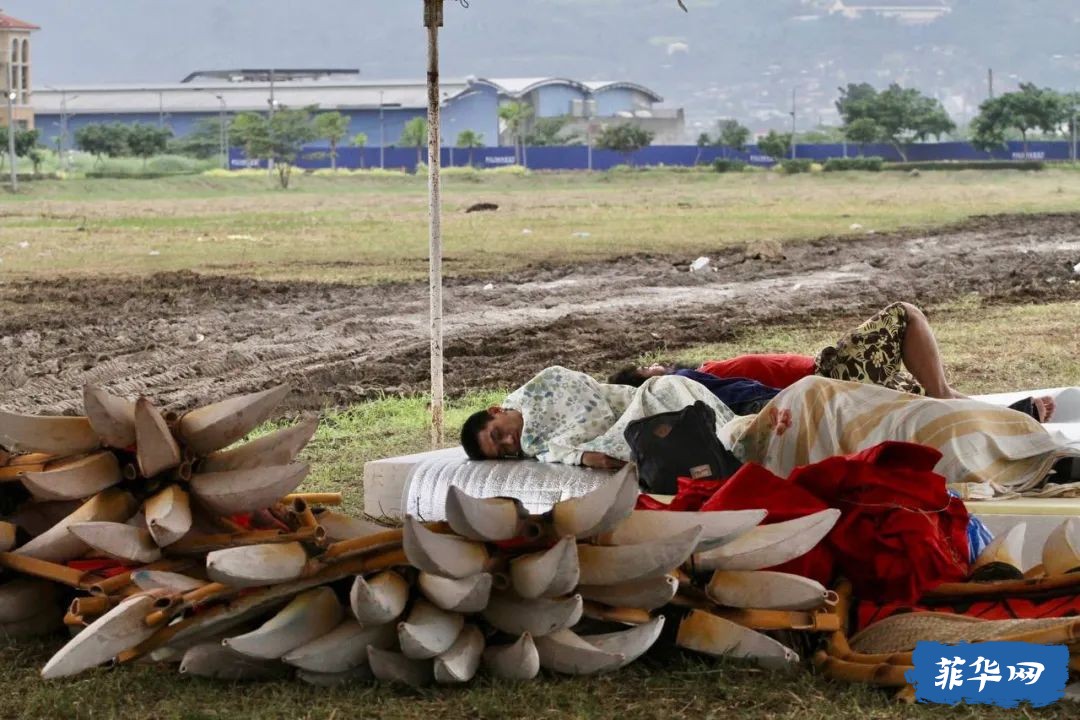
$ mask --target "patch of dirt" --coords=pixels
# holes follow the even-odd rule
[[[750,327],[822,317],[859,317],[897,298],[928,305],[975,291],[994,302],[1041,302],[1080,299],[1080,278],[1071,269],[1080,259],[1080,214],[981,217],[931,233],[908,232],[813,240],[763,252],[753,247],[700,252],[713,260],[709,271],[688,272],[695,256],[642,255],[586,264],[538,266],[505,276],[447,280],[444,293],[446,375],[449,392],[519,383],[544,366],[558,363],[590,371],[606,371],[657,347],[672,352],[691,345],[728,339]],[[184,272],[97,282],[81,279],[0,283],[0,407],[24,412],[73,413],[81,409],[81,385],[92,381],[126,395],[145,394],[175,409],[289,380],[297,390],[290,396],[291,410],[349,403],[381,394],[425,390],[428,376],[428,302],[426,282],[362,287],[226,278]]]

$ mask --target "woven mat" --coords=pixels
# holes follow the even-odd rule
[[[871,625],[850,639],[850,647],[857,652],[870,654],[912,651],[918,641],[931,641],[948,643],[988,641],[1027,632],[1069,625],[1079,620],[1075,618],[1025,619],[1005,620],[986,620],[947,613],[917,612],[891,616]]]

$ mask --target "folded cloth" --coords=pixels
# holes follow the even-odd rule
[[[801,517],[830,507],[842,510],[841,518],[824,541],[804,556],[772,569],[797,574],[829,585],[838,574],[849,578],[857,595],[877,600],[911,602],[940,583],[963,581],[969,574],[968,514],[962,501],[948,494],[943,478],[932,471],[941,454],[932,448],[905,443],[888,442],[849,456],[835,457],[795,469],[785,481],[760,465],[748,464],[725,482],[680,480],[680,491],[669,506],[643,497],[637,506],[642,509],[697,510],[736,510],[760,508],[769,511],[765,523],[775,523]]]

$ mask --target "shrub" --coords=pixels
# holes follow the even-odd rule
[[[1043,170],[1047,165],[1042,161],[1030,161],[986,160],[984,161],[942,161],[908,162],[886,163],[883,169],[904,171],[917,170],[923,171],[944,170]]]
[[[716,172],[720,173],[737,172],[742,172],[746,167],[747,163],[741,160],[735,159],[727,159],[719,158],[714,161],[713,166]]]
[[[827,160],[824,165],[824,172],[851,171],[857,171],[878,172],[882,170],[884,165],[884,158],[873,156],[868,157],[834,158]]]
[[[784,160],[779,163],[781,169],[784,174],[791,174],[810,173],[814,164],[812,160],[808,159],[789,159]]]

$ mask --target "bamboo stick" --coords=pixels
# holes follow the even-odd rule
[[[583,615],[594,620],[627,624],[632,625],[642,625],[651,621],[652,617],[647,611],[635,608],[619,608],[606,606],[602,604],[586,600],[583,604]]]
[[[927,592],[921,601],[950,601],[958,598],[969,599],[976,597],[994,598],[1004,596],[1031,594],[1080,586],[1080,573],[1066,575],[1017,580],[979,583],[944,583]]]
[[[318,523],[314,515],[308,502],[302,498],[294,498],[291,502],[291,510],[300,528],[313,528],[318,527]]]
[[[343,494],[339,492],[321,492],[319,493],[295,493],[287,495],[283,498],[283,502],[290,503],[298,499],[303,500],[310,505],[339,506],[343,504]]]
[[[73,599],[70,608],[71,614],[78,615],[82,617],[95,617],[103,614],[109,610],[114,606],[114,602],[109,597],[103,596],[80,596]]]
[[[191,566],[191,560],[180,558],[168,558],[144,565],[96,582],[89,586],[89,590],[92,595],[121,595],[130,594],[125,590],[131,584],[131,574],[137,570],[183,571]]]
[[[19,555],[7,552],[0,552],[0,566],[18,572],[49,580],[77,588],[81,587],[86,574],[82,571],[71,568],[67,566],[23,555]]]
[[[881,664],[873,665],[847,662],[829,655],[824,651],[819,651],[814,655],[813,663],[827,678],[848,682],[871,684],[882,687],[902,687],[908,684],[904,673],[915,668],[910,665],[899,665]]]
[[[715,615],[755,630],[788,630],[818,632],[834,632],[839,630],[840,624],[839,617],[831,613],[820,613],[800,611],[767,610],[755,609],[738,609],[717,607],[709,610]]]

